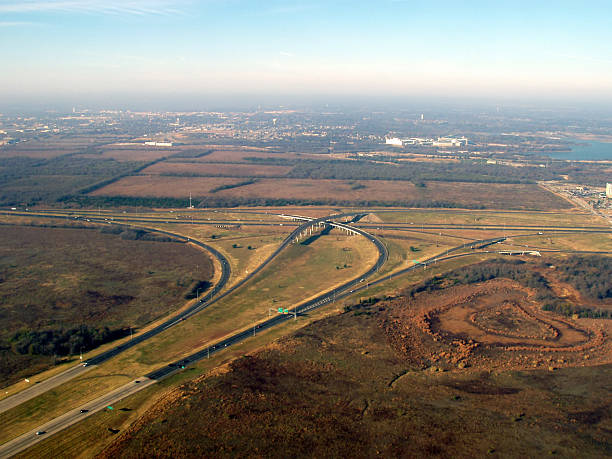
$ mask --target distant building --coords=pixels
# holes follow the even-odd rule
[[[145,146],[151,146],[166,147],[170,147],[173,145],[172,142],[161,142],[149,141],[144,143]]]
[[[607,183],[606,186],[606,197],[612,199],[612,183]]]
[[[459,138],[449,137],[441,137],[437,139],[439,140],[433,142],[433,146],[446,147],[457,147],[468,144],[468,139],[464,137]]]
[[[465,137],[440,137],[436,140],[429,138],[421,138],[417,137],[409,138],[385,137],[385,143],[388,145],[398,146],[413,145],[442,147],[458,147],[468,145],[468,139]]]
[[[403,145],[403,143],[401,139],[399,138],[393,137],[395,138],[386,138],[385,140],[387,145],[397,146],[402,147]]]

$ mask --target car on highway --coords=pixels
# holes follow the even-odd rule
[[[41,431],[37,431],[36,434],[37,435],[39,436],[45,434],[46,432],[47,431],[39,430]]]
[[[80,409],[80,413],[86,413],[90,411],[87,409]]]

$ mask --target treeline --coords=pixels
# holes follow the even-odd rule
[[[607,310],[596,309],[576,306],[562,302],[549,302],[543,305],[542,310],[551,311],[570,317],[575,315],[581,318],[606,319],[612,318],[612,313]]]
[[[155,242],[183,242],[175,238],[166,235],[153,233],[142,229],[129,229],[119,226],[111,225],[113,226],[105,226],[99,229],[100,233],[107,234],[112,234],[119,235],[122,239],[127,240],[154,241]]]
[[[348,160],[307,160],[299,161],[280,158],[259,158],[247,157],[248,162],[275,165],[293,165],[294,167],[287,176],[293,178],[326,179],[357,180],[395,180],[416,182],[437,181],[488,183],[506,183],[510,184],[525,183],[534,183],[538,180],[557,178],[557,175],[547,169],[528,167],[519,168],[500,165],[488,165],[472,160],[466,160],[458,162],[399,162],[393,157],[383,159],[394,164],[384,164],[362,159]]]
[[[464,267],[455,270],[442,276],[435,276],[424,281],[418,284],[408,291],[409,296],[413,296],[417,293],[422,292],[428,292],[445,288],[452,285],[467,285],[486,281],[497,278],[507,278],[518,282],[523,286],[541,290],[548,290],[549,286],[546,279],[538,273],[531,270],[526,270],[523,265],[526,263],[521,260],[504,260],[498,259]]]
[[[593,298],[600,299],[612,298],[612,258],[604,256],[572,256],[564,260],[560,260],[556,265],[557,272],[560,274],[561,279],[575,287],[582,295]]]
[[[211,154],[216,150],[212,149],[208,149],[203,151],[199,149],[191,149],[189,150],[184,150],[176,154],[171,156],[171,158],[183,158],[188,159],[199,158],[207,156]]]
[[[41,202],[48,203],[56,202],[66,195],[79,193],[80,189],[94,182],[106,181],[115,176],[129,173],[143,163],[135,162],[119,162],[112,159],[98,158],[82,158],[67,155],[48,159],[39,159],[20,157],[0,159],[0,205],[33,205]]]
[[[486,281],[497,278],[506,278],[517,282],[526,287],[536,289],[536,298],[542,305],[543,310],[556,312],[568,316],[576,315],[580,317],[597,318],[612,318],[610,311],[590,308],[573,305],[566,300],[557,296],[550,287],[549,282],[534,269],[527,269],[525,261],[496,259],[456,269],[442,276],[435,276],[420,283],[408,290],[407,294],[413,296],[418,293],[439,290],[455,285],[467,285]],[[598,282],[587,282],[583,284],[582,276],[589,278],[589,273],[578,268],[585,262],[585,257],[574,257],[561,263],[566,268],[559,268],[563,273],[571,271],[572,275],[563,279],[571,283],[576,281],[578,285],[588,286],[587,292],[595,291],[609,295],[610,281],[609,260],[604,257],[591,257],[597,260],[585,263],[593,270],[602,269],[602,277],[597,276]],[[598,288],[592,290],[593,285],[607,285],[607,289],[603,290]],[[544,268],[545,264],[539,267]]]
[[[189,203],[189,198],[155,197],[141,197],[119,196],[101,196],[79,195],[74,195],[65,199],[64,203],[75,206],[82,207],[135,207],[158,208],[174,208],[187,207]],[[201,204],[201,201],[194,197],[192,204],[197,207]]]
[[[363,200],[340,200],[331,198],[325,199],[279,198],[251,197],[212,196],[193,198],[193,205],[198,208],[215,207],[227,208],[243,206],[253,207],[260,206],[343,206],[374,207],[401,207],[424,208],[456,208],[485,209],[484,205],[473,205],[449,201],[427,200],[399,200],[393,201]],[[74,205],[85,207],[136,207],[159,208],[175,208],[186,207],[189,199],[184,199],[164,197],[99,196],[74,196],[69,202]]]
[[[14,352],[19,354],[42,355],[50,356],[55,355],[59,356],[74,355],[84,351],[88,351],[108,342],[121,338],[129,334],[131,330],[123,328],[111,330],[107,327],[99,328],[95,328],[84,325],[75,328],[38,331],[29,330],[19,331],[10,338],[9,343]]]
[[[249,185],[254,183],[258,180],[254,178],[249,178],[249,179],[239,182],[231,184],[227,184],[218,186],[208,191],[211,193],[215,193],[219,191],[236,188]]]
[[[208,281],[195,281],[188,293],[184,297],[189,300],[189,299],[193,299],[197,298],[210,288],[212,285],[212,283]]]

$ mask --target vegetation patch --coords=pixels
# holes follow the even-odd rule
[[[54,364],[53,355],[62,356],[67,349],[73,355],[77,345],[83,345],[84,353],[108,339],[115,339],[130,328],[136,329],[181,307],[195,285],[210,282],[213,274],[213,263],[206,254],[186,244],[170,244],[146,239],[147,234],[127,233],[133,237],[79,229],[0,226],[0,379],[4,386]]]

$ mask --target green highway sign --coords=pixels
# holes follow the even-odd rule
[[[283,313],[283,308],[278,308],[278,313]]]
[[[111,406],[107,406],[107,409],[112,410],[113,410],[115,409]]]
[[[283,312],[285,313],[289,313],[289,310],[288,309],[284,309]]]

